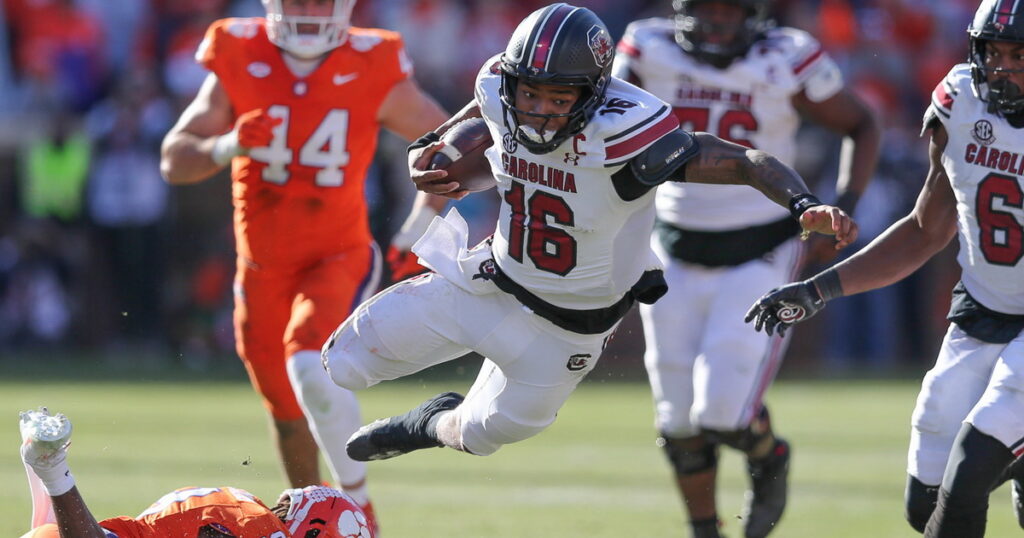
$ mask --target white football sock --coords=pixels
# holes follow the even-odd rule
[[[34,529],[48,523],[55,523],[56,519],[53,510],[52,501],[43,484],[39,478],[28,464],[23,462],[24,464],[29,485],[32,504],[32,516],[30,529]]]
[[[333,478],[338,485],[356,484],[366,479],[366,463],[353,461],[346,455],[346,441],[361,425],[359,404],[353,392],[338,386],[332,381],[322,364],[319,351],[303,350],[288,358],[287,371],[295,394],[308,420],[310,429],[324,455]]]

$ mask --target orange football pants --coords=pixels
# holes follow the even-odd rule
[[[274,419],[284,421],[301,419],[303,414],[290,383],[286,368],[287,358],[302,350],[319,350],[330,335],[347,317],[356,306],[375,292],[379,279],[379,254],[374,244],[353,248],[304,268],[278,267],[256,267],[242,258],[238,258],[234,288],[234,326],[237,352],[245,365],[254,388],[262,395],[265,405]]]

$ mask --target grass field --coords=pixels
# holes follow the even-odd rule
[[[371,488],[386,538],[488,537],[685,537],[684,520],[664,459],[653,443],[650,402],[645,384],[586,381],[561,411],[558,422],[538,437],[507,447],[486,459],[443,450],[430,450],[370,465]],[[80,489],[97,516],[135,515],[168,490],[187,485],[232,485],[242,487],[272,503],[284,484],[268,439],[263,410],[246,382],[221,376],[185,382],[189,375],[143,375],[160,381],[106,380],[102,367],[60,380],[0,368],[0,485],[0,537],[17,536],[27,530],[30,506],[18,452],[17,411],[43,405],[70,415],[76,427],[70,461]],[[908,419],[917,389],[917,382],[781,381],[768,393],[777,428],[792,440],[794,452],[790,507],[774,537],[897,537],[916,536],[901,517]],[[443,390],[466,390],[471,376],[457,382],[403,381],[380,385],[361,394],[365,420],[398,413]],[[745,486],[740,459],[731,452],[724,457],[719,502],[727,536],[742,535],[737,519]],[[988,536],[1019,536],[1010,508],[1007,487],[993,494]]]

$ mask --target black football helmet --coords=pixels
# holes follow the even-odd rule
[[[970,46],[970,62],[974,89],[980,99],[988,104],[989,111],[1017,121],[1024,121],[1024,91],[1016,84],[1004,78],[991,83],[988,78],[989,73],[985,66],[985,46],[988,41],[1000,41],[1018,43],[1024,43],[1024,3],[1012,0],[983,0],[968,30]],[[1009,70],[1000,68],[1001,73],[1024,72],[1024,69]]]
[[[556,3],[535,11],[522,21],[513,34],[499,64],[501,75],[500,98],[503,106],[505,124],[517,142],[533,153],[540,154],[551,152],[567,139],[582,131],[597,109],[604,101],[611,74],[614,44],[604,23],[591,10],[562,3]],[[582,89],[580,97],[567,114],[541,114],[516,108],[515,101],[517,83],[527,81],[533,84],[576,86]],[[544,123],[532,136],[524,130],[517,115],[545,118]],[[552,119],[568,117],[567,124],[548,136],[545,127]]]
[[[675,35],[677,43],[688,53],[703,62],[720,69],[727,67],[737,58],[746,54],[750,47],[773,23],[768,16],[769,0],[672,0],[675,11]],[[711,43],[707,41],[706,36],[724,31],[720,26],[709,21],[703,21],[694,14],[695,7],[700,4],[714,2],[739,6],[747,12],[742,27],[735,29],[735,37],[728,43]]]

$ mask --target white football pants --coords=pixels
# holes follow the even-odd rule
[[[665,276],[670,290],[654,305],[640,305],[646,343],[645,362],[654,398],[658,431],[670,437],[681,438],[694,436],[703,428],[725,431],[745,429],[759,410],[764,393],[776,374],[788,340],[755,331],[751,324],[744,323],[745,313],[758,298],[771,289],[793,281],[802,248],[796,239],[785,242],[765,257],[732,267],[709,268],[680,262],[669,257],[656,237],[652,237],[652,247],[665,264]]]
[[[1024,332],[1008,344],[990,344],[972,338],[952,323],[945,335],[935,366],[925,375],[913,414],[911,436],[908,458],[908,473],[927,485],[934,486],[941,484],[949,455],[956,436],[964,422],[970,423],[978,430],[999,440],[1019,457],[1024,453]]]
[[[360,390],[386,380],[396,379],[474,351],[488,358],[460,408],[463,446],[470,452],[479,455],[489,455],[505,444],[520,441],[537,434],[553,422],[557,412],[580,381],[593,369],[604,346],[605,339],[614,329],[598,335],[581,335],[561,329],[523,307],[515,298],[500,291],[488,282],[489,292],[474,294],[454,284],[439,274],[431,273],[396,284],[360,306],[339,328],[323,349],[323,362],[335,383],[351,390]]]

